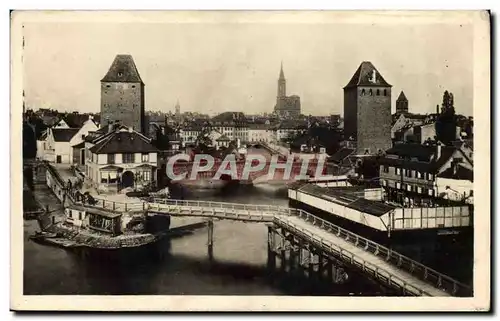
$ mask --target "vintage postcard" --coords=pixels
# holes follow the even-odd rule
[[[194,11],[144,12],[13,11],[11,15],[11,200],[11,306],[12,310],[157,311],[484,311],[490,308],[490,19],[488,11],[357,11]]]

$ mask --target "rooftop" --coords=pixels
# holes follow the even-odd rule
[[[53,136],[55,141],[58,142],[69,142],[79,130],[79,128],[53,128],[52,131]]]
[[[150,139],[135,131],[131,131],[122,129],[114,132],[98,143],[94,146],[90,148],[91,153],[99,154],[126,153],[139,153],[158,152],[158,149],[152,144]]]
[[[133,59],[131,55],[125,54],[118,54],[115,58],[112,64],[107,73],[101,81],[102,82],[126,82],[143,83]]]
[[[344,88],[348,88],[360,86],[371,86],[392,87],[385,80],[375,67],[370,61],[363,61],[360,65],[349,82]]]

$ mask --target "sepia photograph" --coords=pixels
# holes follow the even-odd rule
[[[11,310],[189,311],[198,310],[236,311],[325,310],[441,311],[490,309],[490,14],[486,11],[97,11],[11,11]]]

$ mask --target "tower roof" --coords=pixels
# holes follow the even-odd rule
[[[283,64],[281,61],[281,66],[279,79],[285,79],[283,69]]]
[[[107,73],[101,81],[102,82],[138,82],[143,83],[133,59],[131,55],[119,54],[115,58],[112,64]]]
[[[399,96],[398,95],[397,101],[408,101],[403,91],[402,90]]]
[[[355,73],[349,82],[344,88],[347,88],[361,86],[372,86],[393,87],[389,84],[388,84],[372,63],[368,61],[363,61],[360,65]]]

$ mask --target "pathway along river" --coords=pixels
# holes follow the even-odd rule
[[[214,232],[214,259],[210,262],[207,252],[207,232],[206,227],[196,231],[192,234],[158,243],[153,250],[145,249],[131,257],[120,255],[110,257],[80,256],[71,251],[50,246],[40,245],[29,240],[28,236],[38,229],[37,221],[24,221],[24,295],[57,295],[70,294],[93,295],[149,295],[294,295],[380,295],[380,289],[375,285],[354,275],[343,285],[334,285],[310,281],[298,276],[292,277],[281,275],[270,278],[266,267],[267,257],[267,227],[260,223],[246,223],[227,221],[216,221]],[[445,273],[451,272],[466,279],[472,278],[468,274],[469,268],[462,259],[469,254],[469,250],[457,245],[456,241],[452,241],[452,247],[433,244],[405,247],[404,252],[418,258],[424,255],[429,262],[446,269]],[[205,200],[259,204],[288,205],[286,194],[265,186],[260,187],[242,186],[232,189],[221,195],[187,194],[185,198]],[[46,187],[38,184],[36,194],[42,203],[51,204],[58,204],[57,200]],[[438,259],[446,258],[447,266],[443,265]],[[454,269],[462,267],[460,271]]]

